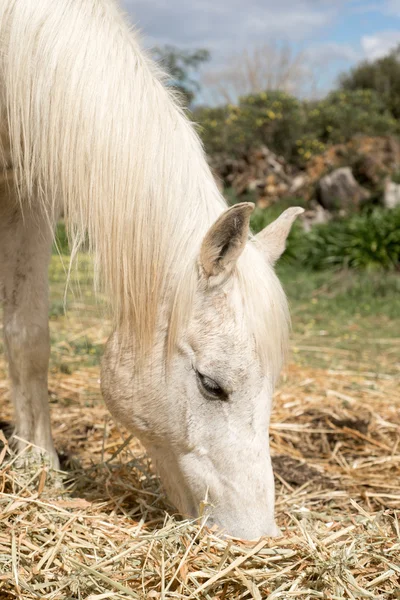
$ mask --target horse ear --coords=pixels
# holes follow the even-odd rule
[[[286,247],[286,240],[292,225],[297,216],[303,213],[304,209],[300,207],[291,207],[286,210],[274,221],[259,233],[255,237],[261,248],[261,249],[265,254],[269,263],[273,265],[280,258]]]
[[[239,203],[226,210],[209,229],[204,238],[201,247],[199,261],[203,274],[208,280],[212,277],[218,276],[218,282],[224,279],[232,272],[240,255],[244,248],[249,236],[249,226],[250,216],[254,208],[254,204],[250,203]]]

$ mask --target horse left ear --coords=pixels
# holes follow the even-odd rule
[[[266,257],[269,263],[273,265],[280,258],[286,247],[286,240],[293,223],[297,217],[304,212],[304,209],[300,207],[291,207],[286,210],[274,221],[259,233],[255,237]]]
[[[244,248],[249,236],[249,226],[250,216],[254,208],[254,204],[250,203],[239,203],[226,210],[215,222],[210,228],[206,234],[201,245],[199,261],[201,269],[207,280],[211,283],[211,278],[218,277],[218,279],[213,279],[213,285],[219,284],[223,280],[230,275],[234,268],[238,259]]]

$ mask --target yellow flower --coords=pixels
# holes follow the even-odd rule
[[[258,126],[258,127],[262,126],[264,122],[263,119],[259,118],[257,119],[256,120],[256,126]]]
[[[274,120],[276,117],[275,113],[271,110],[270,109],[267,113],[268,117],[272,120]]]

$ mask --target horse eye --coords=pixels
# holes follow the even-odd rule
[[[226,400],[228,395],[226,393],[215,381],[208,377],[197,371],[196,371],[198,383],[199,383],[200,391],[205,395],[214,399]]]

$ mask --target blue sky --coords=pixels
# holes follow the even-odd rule
[[[145,44],[149,46],[169,44],[184,48],[209,48],[213,60],[204,69],[220,69],[233,55],[241,50],[263,42],[288,43],[296,50],[302,50],[306,55],[307,66],[315,75],[320,95],[333,86],[339,73],[365,58],[371,59],[385,55],[400,42],[400,0],[191,0],[123,0],[123,5],[133,22],[141,29]]]

